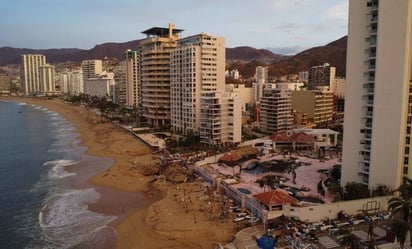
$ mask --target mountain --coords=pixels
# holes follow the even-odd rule
[[[229,70],[234,69],[238,69],[243,78],[249,78],[254,76],[256,66],[268,66],[268,73],[271,77],[292,74],[296,74],[302,71],[308,70],[311,66],[321,65],[325,63],[330,63],[330,65],[336,67],[336,76],[344,76],[346,68],[346,58],[347,36],[345,36],[324,46],[315,47],[301,52],[293,56],[277,61],[270,63],[266,63],[257,60],[253,60],[248,62],[242,61],[237,61],[228,65]]]
[[[315,47],[304,51],[293,56],[288,56],[275,54],[268,50],[264,49],[257,49],[250,47],[244,47],[226,48],[226,54],[227,66],[229,70],[237,68],[244,78],[253,77],[256,66],[269,66],[269,76],[278,76],[297,73],[308,69],[309,67],[323,64],[327,62],[336,67],[338,76],[344,76],[346,65],[346,51],[347,37],[345,36],[324,46]],[[122,43],[106,43],[97,45],[93,48],[88,50],[72,48],[70,49],[47,49],[39,50],[33,49],[4,47],[0,48],[0,66],[19,63],[21,54],[34,53],[38,53],[46,55],[47,61],[53,63],[69,61],[75,62],[79,62],[86,59],[102,59],[106,57],[122,60],[124,51],[129,48],[132,49],[137,48],[139,40],[135,40]]]
[[[87,59],[102,59],[106,57],[112,58],[116,58],[122,60],[124,51],[127,49],[137,48],[139,40],[135,40],[122,43],[106,43],[97,45],[93,48],[89,50],[79,49],[74,48],[68,49],[34,49],[20,48],[4,47],[0,48],[0,66],[11,64],[15,64],[19,63],[21,54],[45,54],[47,62],[53,63],[69,61],[76,62],[80,62]]]
[[[230,48],[226,48],[226,62],[229,64],[240,61],[244,61],[248,62],[253,61],[257,61],[265,63],[269,63],[276,62],[280,61],[286,58],[288,58],[288,56],[283,55],[275,54],[268,50],[264,49],[257,49],[252,47],[242,46],[240,47]]]

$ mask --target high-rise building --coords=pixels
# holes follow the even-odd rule
[[[83,62],[82,60],[81,67],[82,71],[83,79],[86,80],[90,78],[95,78],[99,76],[102,72],[102,61],[100,60],[84,60]]]
[[[171,53],[171,70],[170,74],[171,98],[171,120],[172,130],[186,134],[193,132],[199,134],[201,107],[201,98],[203,93],[220,90],[224,90],[225,86],[225,43],[224,38],[211,36],[209,33],[200,34],[180,39],[177,43],[177,47]]]
[[[140,65],[139,63],[140,59],[140,55],[138,51],[129,49],[125,51],[126,83],[126,105],[132,107],[139,107],[141,100],[141,89],[139,84],[140,70]]]
[[[113,73],[114,71],[114,88],[113,92],[112,101],[113,102],[120,105],[125,105],[126,103],[127,82],[127,74],[126,61],[121,61],[118,65],[114,66]]]
[[[318,126],[323,126],[331,122],[333,117],[333,103],[334,99],[333,92],[328,90],[326,87],[324,89],[314,90],[305,90],[293,91],[291,96],[292,100],[292,108],[295,112],[303,114],[303,113],[307,114],[308,121],[310,121],[314,124]]]
[[[142,32],[148,37],[140,42],[140,60],[141,72],[140,82],[142,97],[141,101],[143,110],[143,114],[150,126],[158,127],[170,124],[171,101],[170,90],[170,56],[172,51],[176,48],[179,37],[180,29],[175,29],[174,25],[169,24],[169,28],[154,27]]]
[[[39,66],[40,86],[40,91],[43,93],[48,94],[52,94],[56,92],[55,81],[55,67],[52,65],[48,64],[44,64],[40,66]]]
[[[259,66],[255,68],[255,80],[256,82],[260,82],[264,83],[267,82],[268,76],[268,67]]]
[[[311,90],[315,90],[319,87],[323,87],[325,86],[330,87],[331,83],[334,81],[336,73],[336,69],[335,67],[331,67],[329,63],[325,63],[325,64],[317,66],[314,66],[309,69],[308,76],[308,89]]]
[[[387,0],[349,0],[349,25],[346,74],[345,109],[343,147],[342,174],[342,184],[353,181],[361,182],[371,189],[380,184],[395,188],[401,184],[403,176],[412,177],[411,160],[412,93],[411,73],[412,63],[412,0],[391,1]]]
[[[235,93],[231,93],[220,90],[216,91],[206,92],[202,93],[201,104],[202,106],[201,111],[200,134],[201,143],[212,146],[233,144],[241,142],[241,126],[242,122],[241,103],[240,97]]]
[[[258,102],[259,102],[263,94],[263,90],[267,82],[268,76],[268,67],[257,66],[255,70],[255,81],[252,86],[253,88],[253,102],[257,103]]]
[[[76,95],[84,92],[84,86],[83,75],[81,70],[75,70],[73,71],[68,73],[68,93],[74,95]]]
[[[22,89],[26,95],[32,95],[41,92],[40,71],[40,66],[46,64],[46,56],[39,54],[25,54],[21,56],[21,81]]]
[[[114,83],[114,74],[112,73],[102,73],[97,77],[89,78],[84,80],[84,92],[85,94],[89,94],[91,96],[95,96],[100,98],[107,97],[111,100],[112,100]]]
[[[286,85],[278,84],[275,89],[271,84],[266,84],[260,102],[260,115],[259,126],[261,131],[267,134],[272,134],[276,132],[285,132],[293,128],[293,119],[291,101],[291,91]]]

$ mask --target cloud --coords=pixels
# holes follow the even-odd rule
[[[349,9],[348,3],[347,1],[343,1],[339,3],[330,7],[326,12],[325,15],[325,19],[333,21],[342,21],[347,22],[348,20],[348,7]]]

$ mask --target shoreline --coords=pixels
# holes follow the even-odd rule
[[[45,107],[60,114],[73,125],[79,134],[80,146],[85,147],[83,160],[87,161],[87,157],[95,157],[105,161],[109,160],[107,169],[96,173],[87,181],[86,185],[91,186],[101,195],[95,203],[88,203],[88,210],[107,215],[117,215],[116,219],[108,225],[115,227],[117,248],[212,248],[217,241],[224,243],[229,241],[234,233],[235,227],[229,222],[222,222],[206,218],[202,206],[201,193],[193,193],[193,209],[183,211],[181,206],[176,200],[176,190],[180,185],[165,183],[148,184],[153,178],[140,174],[139,170],[146,165],[155,163],[154,157],[151,150],[123,129],[110,122],[101,123],[99,117],[82,107],[69,104],[59,100],[49,100],[20,97],[1,97],[0,100],[23,102]],[[77,179],[81,179],[82,170],[90,170],[82,163],[79,168],[67,169],[78,171]],[[182,188],[186,188],[186,184],[182,184]]]

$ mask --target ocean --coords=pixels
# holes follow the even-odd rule
[[[42,107],[13,102],[0,101],[0,248],[10,249],[31,248],[110,248],[103,238],[111,238],[115,237],[113,229],[107,225],[118,217],[91,212],[87,208],[87,204],[96,201],[100,195],[95,189],[89,186],[82,188],[74,188],[72,183],[77,173],[69,170],[83,161],[85,148],[79,145],[78,135],[71,123],[58,114]]]

